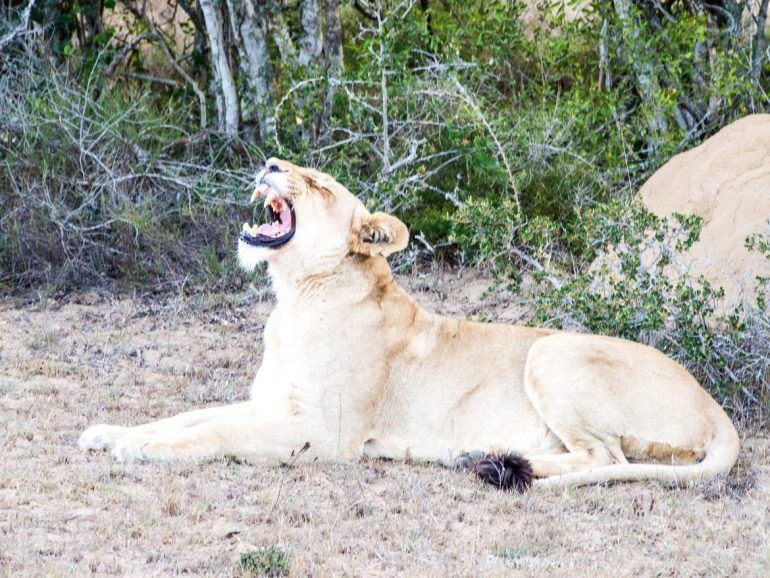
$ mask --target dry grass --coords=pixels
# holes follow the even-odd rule
[[[120,465],[104,454],[81,455],[74,444],[81,430],[96,422],[135,424],[199,406],[242,400],[259,362],[261,329],[271,306],[250,296],[200,298],[145,302],[86,294],[58,303],[0,307],[0,575],[229,575],[245,575],[240,562],[243,553],[276,546],[288,555],[291,575],[561,575],[767,575],[770,570],[770,443],[765,432],[747,434],[740,466],[727,480],[689,489],[668,488],[652,482],[511,495],[494,491],[464,473],[430,466],[372,461],[347,464],[265,467],[229,459],[203,463]],[[492,317],[517,315],[503,303],[482,311],[473,297],[480,292],[480,283],[429,278],[405,280],[420,297],[441,311]]]

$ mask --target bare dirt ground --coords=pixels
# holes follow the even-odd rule
[[[746,431],[740,464],[728,479],[683,490],[645,482],[509,495],[484,486],[468,474],[435,466],[368,461],[347,464],[270,467],[231,460],[190,463],[120,465],[104,453],[82,454],[75,444],[80,431],[95,423],[136,424],[201,406],[229,403],[244,399],[261,357],[261,332],[272,304],[253,291],[239,296],[175,297],[153,301],[84,294],[57,301],[0,304],[0,576],[167,575],[239,575],[239,555],[260,546],[278,546],[288,554],[292,576],[387,575],[433,576],[520,575],[618,576],[715,575],[767,576],[770,571],[770,443],[766,432]],[[433,274],[401,280],[435,311],[462,316],[516,320],[523,312],[495,299],[478,300],[485,282]]]

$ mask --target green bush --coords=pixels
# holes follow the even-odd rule
[[[187,80],[155,84],[151,90],[106,72],[122,71],[151,79],[154,65],[165,62],[158,39],[139,15],[130,22],[131,32],[149,34],[152,50],[131,49],[121,35],[107,29],[87,35],[96,7],[72,5],[32,15],[47,27],[47,45],[21,40],[5,49],[0,67],[0,283],[3,289],[45,284],[61,289],[113,279],[157,286],[189,277],[188,288],[238,284],[232,260],[236,230],[248,211],[243,205],[249,180],[264,156],[277,155],[330,172],[374,208],[397,213],[435,257],[483,262],[513,278],[529,258],[540,264],[555,255],[573,262],[572,271],[580,271],[593,252],[586,239],[592,216],[630,198],[648,175],[674,154],[692,146],[739,116],[768,109],[768,66],[752,67],[754,40],[724,14],[745,15],[746,4],[721,8],[699,3],[634,3],[626,17],[619,17],[619,2],[582,5],[580,18],[568,19],[563,1],[537,2],[538,16],[523,20],[523,3],[474,0],[465,2],[371,4],[377,15],[361,15],[353,5],[343,3],[344,73],[332,74],[319,63],[306,66],[282,57],[275,38],[269,42],[270,84],[277,122],[265,152],[248,140],[199,130],[198,102]],[[205,35],[199,29],[190,52],[176,55],[198,87],[209,86]],[[269,2],[265,10],[283,12],[287,33],[296,37],[301,24],[296,8]],[[237,80],[246,117],[255,109],[241,72]],[[214,94],[208,93],[209,119],[215,118]],[[246,118],[240,132],[245,135],[255,127]],[[179,32],[193,37],[193,21]]]
[[[540,19],[524,24],[521,4],[474,1],[433,5],[428,12],[411,11],[408,18],[389,17],[382,30],[364,27],[346,47],[346,72],[331,117],[328,141],[315,151],[297,137],[291,121],[295,116],[308,117],[300,103],[319,101],[324,90],[318,84],[303,98],[301,90],[285,103],[283,127],[290,127],[282,144],[300,162],[322,164],[374,207],[394,211],[427,241],[449,253],[474,253],[474,242],[490,245],[512,233],[514,246],[527,244],[518,234],[536,225],[547,229],[551,242],[568,252],[580,251],[584,213],[615,199],[628,199],[646,177],[674,154],[690,147],[739,116],[767,108],[765,73],[754,79],[749,71],[750,41],[713,26],[714,14],[677,3],[664,9],[646,5],[632,13],[637,35],[629,39],[629,23],[620,19],[610,3],[588,4],[580,19],[567,20],[562,2],[539,2]],[[523,222],[496,239],[477,240],[468,237],[468,215],[483,208],[490,215],[518,215]],[[383,158],[383,116],[380,109],[383,73],[387,81],[388,122],[400,131],[392,131],[388,149],[392,160],[409,158],[410,146],[425,140],[415,159],[397,171],[389,171]],[[640,70],[652,76],[649,91],[642,90]],[[495,223],[483,223],[482,235]]]

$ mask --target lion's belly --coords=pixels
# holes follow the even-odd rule
[[[522,453],[546,453],[561,446],[560,442],[544,425],[537,415],[529,412],[517,412],[513,406],[510,410],[502,409],[480,412],[469,411],[452,415],[433,421],[427,415],[412,415],[408,427],[373,431],[364,445],[363,452],[366,457],[382,457],[392,459],[410,459],[451,463],[461,455],[478,451],[485,453],[504,451],[516,451]]]
[[[517,394],[511,383],[493,383],[488,386],[490,392],[474,394],[475,399],[466,399],[461,408],[451,404],[437,402],[417,405],[409,412],[408,422],[397,437],[404,457],[428,460],[449,461],[465,453],[473,451],[491,452],[509,450],[522,452],[545,451],[558,447],[559,441],[548,429],[534,410],[528,400]],[[390,441],[397,441],[390,437]]]
[[[525,452],[545,452],[559,447],[560,442],[546,426],[532,405],[523,387],[525,361],[531,344],[542,335],[531,330],[506,326],[459,325],[453,329],[451,324],[443,328],[439,339],[422,358],[407,359],[395,377],[394,398],[385,400],[381,420],[365,448],[365,454],[396,458],[409,457],[416,459],[449,461],[465,452],[510,450]]]

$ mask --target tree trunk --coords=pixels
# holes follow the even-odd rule
[[[297,57],[297,52],[290,35],[282,13],[279,11],[271,14],[270,21],[270,27],[272,35],[277,47],[282,61],[286,63],[293,63]]]
[[[187,14],[195,29],[194,50],[199,54],[204,54],[206,45],[206,31],[205,22],[200,7],[189,0],[177,0],[178,6]],[[193,59],[191,69],[191,75],[196,78],[201,67],[200,62],[203,59]]]
[[[302,0],[300,7],[300,29],[298,65],[305,67],[318,67],[322,66],[323,46],[321,19],[322,13],[319,0]],[[314,146],[317,141],[319,127],[323,113],[312,106],[312,101],[310,95],[304,94],[298,98],[303,117],[299,128],[302,139]]]
[[[214,78],[214,90],[216,97],[218,129],[230,135],[237,135],[239,122],[238,103],[234,79],[229,64],[225,47],[223,18],[219,0],[199,0],[205,21],[210,51],[210,57]]]
[[[328,79],[323,111],[319,126],[322,139],[330,133],[329,128],[334,101],[334,97],[336,86],[335,82],[343,72],[344,66],[343,57],[342,34],[339,12],[339,0],[325,0],[325,30],[324,53]]]
[[[658,86],[658,83],[654,68],[654,60],[651,54],[647,54],[641,36],[640,24],[632,12],[635,0],[614,0],[615,10],[621,22],[621,32],[627,53],[626,60],[630,62],[637,80],[637,85],[643,101],[652,116],[650,120],[650,127],[653,135],[657,135],[667,130],[667,123],[663,112],[655,102],[654,93]],[[651,140],[650,144],[657,149],[657,142]]]
[[[229,14],[239,56],[240,67],[249,89],[241,92],[241,112],[245,127],[258,125],[258,141],[263,145],[276,129],[273,113],[273,100],[271,90],[272,69],[268,51],[265,15],[262,7],[250,0],[227,0]]]
[[[764,43],[766,23],[768,8],[768,0],[762,0],[759,9],[757,20],[757,28],[754,41],[754,48],[751,71],[754,79],[758,79],[761,72],[764,53]]]
[[[323,43],[321,23],[321,12],[319,0],[302,0],[300,8],[300,25],[301,29],[299,43],[300,50],[298,62],[302,66],[306,66],[320,62],[323,50]]]
[[[339,11],[339,0],[325,0],[325,30],[326,34],[324,51],[325,55],[327,70],[332,74],[337,75],[341,73],[343,69],[343,55],[342,34]]]

